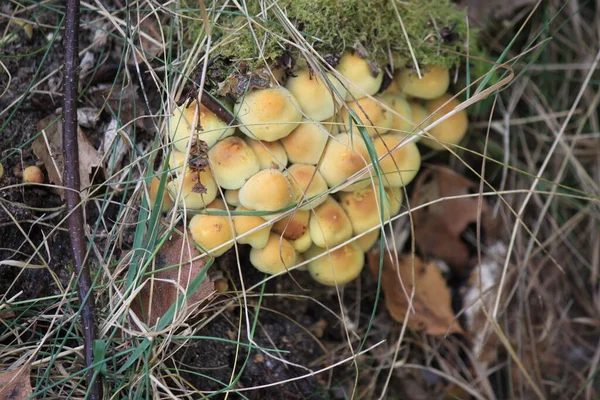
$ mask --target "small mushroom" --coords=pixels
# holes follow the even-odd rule
[[[392,112],[393,120],[390,129],[390,133],[398,133],[406,135],[408,133],[412,131],[413,127],[412,111],[410,105],[404,97],[400,95],[389,95],[381,96],[382,100],[395,112],[400,115],[394,115]]]
[[[399,188],[385,188],[385,196],[382,201],[378,187],[369,187],[353,192],[340,193],[340,204],[350,219],[353,229],[353,233],[356,235],[366,232],[372,228],[388,221],[392,217],[396,215],[400,209],[402,198],[402,194]]]
[[[211,148],[217,141],[234,134],[235,129],[220,119],[211,111],[203,105],[194,100],[175,109],[173,114],[169,120],[169,134],[171,141],[176,149],[181,152],[186,152],[190,138],[204,141]],[[196,125],[192,126],[194,121],[194,117],[197,112]]]
[[[193,217],[189,223],[189,230],[195,243],[199,245],[203,251],[214,257],[218,257],[234,246],[232,222],[229,217],[225,216],[198,214]]]
[[[377,98],[365,97],[355,101],[347,103],[348,110],[345,108],[340,111],[339,119],[345,124],[344,128],[346,132],[351,132],[349,110],[354,111],[360,120],[360,122],[356,121],[352,123],[353,132],[358,132],[356,127],[364,127],[368,135],[372,137],[386,133],[391,128],[394,121],[394,115],[381,105],[383,98]]]
[[[333,188],[343,183],[351,176],[367,166],[370,160],[367,148],[362,138],[358,135],[351,135],[343,133],[330,139],[325,149],[319,171],[325,180],[329,188]],[[343,190],[350,191],[365,187],[371,183],[367,176],[349,186]]]
[[[260,170],[259,160],[253,150],[248,146],[244,140],[238,137],[232,136],[220,141],[208,151],[208,159],[218,185],[225,189],[240,189],[248,179]]]
[[[378,239],[382,229],[377,229],[357,238],[354,242],[358,245],[362,252],[366,253],[374,246]]]
[[[26,167],[23,171],[23,183],[31,183],[42,184],[45,180],[44,175],[41,169],[35,165]]]
[[[169,168],[173,171],[180,169],[183,166],[188,162],[188,159],[185,152],[181,152],[173,149],[170,154],[169,157]]]
[[[395,77],[398,81],[399,85],[407,96],[415,97],[423,99],[434,99],[441,96],[448,90],[450,79],[449,70],[443,66],[435,65],[428,65],[420,69],[421,75],[420,80],[416,70],[409,68],[405,68],[396,73]]]
[[[317,258],[308,263],[308,269],[311,276],[314,280],[324,285],[331,286],[337,286],[347,284],[359,276],[364,266],[364,254],[355,242],[351,242],[333,251],[328,251],[325,249],[314,246],[309,249],[304,255],[305,259]]]
[[[264,248],[267,244],[271,229],[271,225],[265,225],[265,220],[259,216],[255,215],[250,215],[252,211],[242,207],[238,207],[235,211],[240,212],[248,211],[248,215],[235,215],[232,217],[236,234],[236,239],[239,244],[248,244],[257,249]],[[261,227],[262,225],[263,227],[249,234],[245,234],[255,229]]]
[[[351,238],[352,234],[352,224],[348,216],[338,202],[333,197],[328,196],[325,202],[312,211],[309,222],[309,229],[312,241],[317,246],[324,248],[330,248],[339,244]]]
[[[340,73],[349,82],[345,82],[347,90],[346,101],[351,101],[360,99],[367,96],[376,94],[381,86],[383,79],[383,71],[374,73],[373,69],[367,60],[362,58],[355,52],[348,52],[341,57],[339,63],[336,68]]]
[[[458,144],[466,134],[468,126],[468,118],[465,110],[462,110],[457,113],[447,118],[434,127],[429,129],[428,132],[433,138],[423,136],[421,143],[435,150],[442,150],[448,148],[444,146],[450,146]],[[426,103],[426,107],[428,111],[432,116],[428,124],[440,119],[449,113],[460,104],[459,100],[454,98],[454,100],[450,94],[446,94],[441,97]]]
[[[424,106],[420,102],[414,101],[408,101],[411,111],[412,118],[411,119],[411,126],[410,131],[414,134],[418,134],[428,123],[423,122],[428,118],[429,114]],[[421,135],[417,135],[417,139],[414,141],[417,142],[423,137]],[[419,127],[419,129],[416,128]]]
[[[305,252],[312,244],[312,240],[310,236],[309,227],[310,211],[295,210],[295,212],[284,218],[276,222],[273,226],[273,232],[274,232],[283,237],[290,242],[297,252]]]
[[[241,188],[239,194],[239,200],[241,205],[251,210],[268,211],[278,211],[292,204],[293,200],[293,189],[287,177],[281,172],[277,170],[262,170],[250,178]]]
[[[265,247],[261,249],[252,248],[250,252],[250,261],[253,266],[260,271],[269,274],[274,274],[282,272],[292,267],[296,264],[296,252],[292,245],[287,240],[272,233],[271,233]]]
[[[271,142],[254,140],[249,138],[244,139],[248,145],[254,152],[258,158],[260,169],[274,169],[283,170],[287,166],[288,160],[288,156],[280,141],[275,141]]]
[[[228,189],[230,190],[225,190],[224,194],[224,198],[227,203],[228,204],[232,206],[237,207],[241,205],[239,201],[239,189]]]
[[[293,95],[286,88],[278,86],[266,89],[251,91],[237,101],[234,107],[235,113],[242,124],[239,129],[245,134],[252,139],[262,140],[271,142],[282,138],[286,136],[297,127],[302,118],[299,104]]]
[[[346,90],[341,82],[329,73],[325,74],[326,79],[319,75],[313,73],[306,68],[293,72],[287,82],[286,87],[294,96],[298,102],[302,111],[308,119],[316,121],[323,121],[333,116],[335,112],[336,104],[342,103],[346,95]]]
[[[384,185],[391,187],[403,187],[412,181],[420,169],[421,161],[420,153],[417,146],[414,142],[404,142],[406,137],[399,134],[386,134],[374,140],[373,142],[378,158],[384,157],[379,162],[383,174],[382,179]]]
[[[328,187],[324,179],[315,166],[306,164],[292,164],[287,171],[287,176],[293,188],[293,201],[298,202],[302,201],[302,206],[298,209],[303,210],[309,210],[314,208],[323,203],[327,196],[321,194],[327,193]],[[320,198],[316,196],[322,195]]]
[[[322,125],[318,123],[313,123],[308,120],[304,119],[297,128],[292,131],[289,135],[280,140],[287,154],[288,158],[291,163],[296,163],[317,165],[326,145],[329,136],[326,128]]]
[[[215,200],[218,192],[218,188],[211,171],[208,167],[201,171],[195,171],[189,170],[172,181],[167,184],[167,189],[172,200],[175,200],[178,192],[178,188],[182,187],[181,192],[180,201],[183,206],[189,209],[196,210],[204,209],[210,203]]]
[[[150,209],[154,208],[154,206],[157,200],[160,184],[160,178],[156,177],[152,177],[150,186],[149,191],[149,199]],[[170,197],[166,191],[163,191],[162,200],[161,212],[167,212],[173,205],[173,201]],[[165,189],[167,186],[165,183]]]

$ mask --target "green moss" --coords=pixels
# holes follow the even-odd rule
[[[298,38],[293,38],[290,34],[294,26],[301,34],[303,39],[322,55],[338,55],[346,50],[358,48],[363,49],[368,59],[383,67],[390,63],[390,54],[405,64],[412,63],[410,48],[403,31],[401,21],[404,25],[417,61],[422,64],[436,64],[448,67],[459,64],[465,58],[454,53],[467,54],[465,47],[467,27],[464,13],[457,10],[454,4],[448,0],[406,0],[401,2],[393,0],[280,0],[276,1],[248,0],[246,3],[250,20],[237,8],[217,6],[213,12],[219,13],[217,23],[213,25],[214,50],[211,54],[211,60],[227,60],[224,76],[234,73],[248,72],[263,68],[268,64],[271,68],[276,65],[284,54],[291,55],[296,62],[303,63],[303,57],[298,48],[307,48]],[[193,37],[203,29],[197,20],[187,19],[185,30]],[[456,33],[456,40],[446,41],[441,39],[440,32],[444,29]],[[476,53],[475,42],[475,31],[471,35],[472,53]]]

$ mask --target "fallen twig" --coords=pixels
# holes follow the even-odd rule
[[[93,343],[96,337],[96,333],[94,313],[94,297],[91,288],[89,268],[85,262],[86,249],[83,226],[84,220],[79,192],[80,188],[79,161],[77,134],[78,129],[77,118],[78,70],[79,34],[79,0],[67,0],[67,6],[65,40],[65,76],[63,116],[64,120],[63,141],[63,148],[65,168],[65,179],[66,189],[65,194],[69,215],[68,224],[75,265],[79,275],[78,290],[81,303],[81,314],[83,329],[85,363],[89,369],[86,376],[90,398],[94,400],[100,400],[102,396],[101,389],[101,381],[99,375],[94,381],[93,356]]]

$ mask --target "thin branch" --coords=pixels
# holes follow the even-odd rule
[[[85,363],[88,370],[86,377],[91,400],[100,400],[102,396],[100,376],[94,382],[93,357],[93,344],[96,337],[96,331],[94,313],[94,297],[91,288],[89,268],[85,261],[86,248],[84,234],[84,219],[79,192],[80,188],[77,114],[78,75],[79,27],[79,0],[67,0],[67,6],[65,40],[65,76],[63,116],[64,120],[63,139],[63,149],[65,165],[65,179],[66,189],[65,194],[69,215],[68,220],[69,232],[75,265],[79,276],[78,291],[81,303],[81,314],[83,330]]]

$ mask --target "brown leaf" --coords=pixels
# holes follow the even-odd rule
[[[407,312],[409,312],[408,327],[417,330],[423,330],[430,335],[442,335],[448,333],[462,333],[463,331],[456,319],[451,307],[451,296],[445,280],[436,266],[432,263],[427,264],[418,257],[414,256],[414,282],[413,278],[413,257],[407,257],[399,258],[398,265],[388,252],[386,252],[383,261],[383,267],[381,281],[387,309],[394,320],[403,323]],[[373,276],[378,277],[380,254],[377,250],[368,253],[368,264]],[[409,299],[414,286],[415,292],[411,308],[409,308]]]
[[[32,395],[32,387],[30,381],[30,365],[25,365],[17,369],[1,372],[0,373],[0,399],[17,400],[25,399]]]
[[[460,276],[476,265],[477,260],[471,254],[466,242],[462,240],[461,235],[469,225],[477,222],[479,197],[465,197],[456,199],[446,199],[414,211],[413,216],[416,243],[421,254],[443,260],[455,270]],[[445,167],[436,167],[426,170],[417,180],[411,201],[412,207],[438,200],[442,198],[468,195],[479,191],[478,185]],[[492,239],[496,233],[496,226],[493,219],[490,207],[484,198],[481,207],[481,215],[482,231],[487,239]]]
[[[202,271],[206,264],[207,258],[198,259],[194,261],[189,260],[200,255],[199,251],[195,248],[189,235],[186,241],[182,236],[176,234],[163,245],[158,254],[155,265],[155,270],[161,270],[150,277],[132,304],[132,309],[146,324],[151,325],[155,324],[159,318],[163,316],[177,299],[179,295],[184,293],[188,286],[198,274]],[[214,292],[214,284],[207,276],[192,296],[186,300],[188,309],[206,298]]]
[[[50,181],[58,186],[63,186],[63,174],[64,168],[62,146],[63,129],[62,128],[62,120],[60,117],[54,124],[50,126],[51,122],[57,118],[52,115],[39,122],[38,128],[42,133],[32,144],[33,153],[43,162],[47,170]],[[91,184],[90,176],[94,168],[103,166],[102,155],[91,144],[87,139],[83,132],[78,127],[79,168],[82,190],[88,188]],[[64,191],[59,188],[60,197],[64,197]]]

